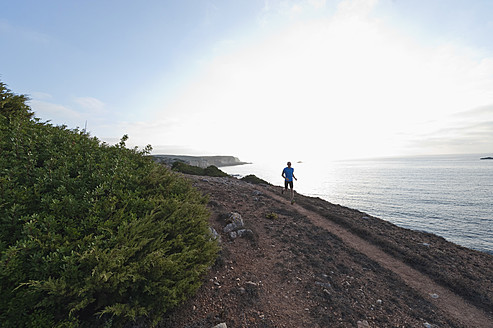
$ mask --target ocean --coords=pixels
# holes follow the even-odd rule
[[[485,154],[469,154],[467,155],[449,155],[397,158],[312,162],[292,162],[298,181],[295,181],[295,190],[303,195],[319,197],[330,202],[359,210],[368,214],[388,221],[405,228],[433,233],[462,246],[493,254],[493,160],[480,160]],[[286,161],[261,161],[239,166],[221,167],[224,172],[241,177],[249,174],[253,174],[275,185],[283,185],[282,170],[286,165]]]

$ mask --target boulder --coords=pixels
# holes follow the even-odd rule
[[[244,223],[242,218],[240,214],[235,212],[233,212],[229,214],[228,219],[229,223],[223,229],[224,232],[227,233],[240,229],[244,227]]]

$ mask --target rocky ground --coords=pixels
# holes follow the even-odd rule
[[[434,235],[403,229],[367,214],[314,198],[296,195],[296,203],[291,205],[287,195],[283,195],[279,187],[251,184],[232,178],[220,178],[189,176],[195,186],[208,195],[211,213],[210,224],[220,234],[222,252],[197,294],[167,316],[159,327],[267,327],[493,327],[493,256],[458,246]],[[223,228],[241,216],[244,227],[233,227],[233,236]]]

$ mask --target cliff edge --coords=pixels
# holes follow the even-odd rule
[[[252,184],[229,177],[220,178],[189,176],[194,185],[205,194],[209,195],[210,223],[221,242],[221,253],[197,294],[167,316],[161,327],[302,327],[493,327],[493,256],[456,245],[432,234],[404,229],[370,215],[316,198],[295,194],[296,203],[291,206],[287,195],[281,193],[281,187]]]

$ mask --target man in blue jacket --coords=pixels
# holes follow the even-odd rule
[[[283,191],[281,192],[287,191],[288,187],[289,186],[291,190],[291,204],[295,203],[294,202],[294,200],[293,179],[296,180],[298,179],[294,176],[294,168],[291,167],[291,162],[287,162],[287,167],[283,169],[282,173],[282,177],[283,177],[285,182]]]

